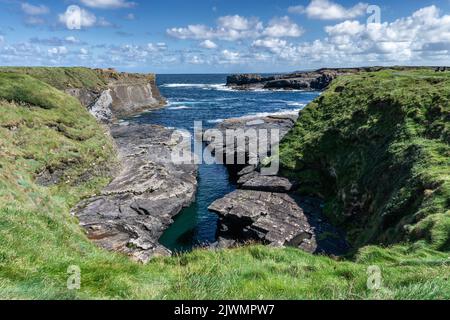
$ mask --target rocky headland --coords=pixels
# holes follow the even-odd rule
[[[320,91],[325,90],[331,83],[336,78],[343,75],[349,75],[367,72],[375,72],[387,69],[394,69],[398,71],[425,69],[432,69],[438,72],[445,71],[447,68],[429,67],[392,67],[388,68],[382,67],[363,67],[359,68],[324,68],[313,71],[302,71],[284,74],[265,76],[254,74],[238,74],[232,75],[227,78],[227,86],[237,90],[255,90],[259,89],[278,90],[291,90]]]

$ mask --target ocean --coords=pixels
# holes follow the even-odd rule
[[[289,91],[270,91],[266,90],[248,91],[233,90],[225,86],[227,74],[209,75],[197,75],[158,75],[157,80],[161,93],[168,101],[168,105],[163,109],[143,113],[139,115],[125,120],[129,122],[156,124],[170,128],[183,129],[193,131],[194,121],[201,121],[204,129],[212,128],[225,119],[250,116],[259,116],[298,112],[319,95],[319,92]],[[216,200],[235,190],[235,185],[230,181],[226,168],[222,165],[208,165],[204,164],[199,166],[198,188],[196,202],[181,212],[176,218],[175,222],[164,234],[159,242],[173,251],[187,251],[197,246],[207,245],[216,241],[216,236],[218,217],[207,209],[210,204]]]

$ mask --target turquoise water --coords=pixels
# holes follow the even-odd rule
[[[225,87],[226,75],[158,75],[158,84],[162,95],[168,99],[169,104],[166,108],[142,114],[129,120],[135,122],[157,124],[172,128],[193,130],[194,121],[202,121],[204,129],[211,128],[224,119],[253,115],[264,115],[297,111],[301,110],[304,106],[318,96],[318,92],[282,91],[264,91],[248,92],[231,90]],[[216,236],[218,217],[213,213],[208,211],[208,205],[236,189],[230,180],[226,168],[222,165],[199,165],[198,188],[196,202],[191,206],[183,210],[176,218],[175,222],[165,233],[159,242],[174,251],[182,251],[189,250],[196,246],[206,245],[216,241]]]

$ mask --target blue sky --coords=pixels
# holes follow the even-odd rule
[[[405,1],[293,0],[58,0],[51,1],[43,0],[0,0],[0,65],[27,65],[113,67],[125,71],[169,73],[264,72],[280,72],[325,67],[376,65],[450,65],[450,1],[409,0]],[[73,29],[74,14],[79,17],[80,29]]]

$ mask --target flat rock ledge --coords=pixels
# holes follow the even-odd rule
[[[281,115],[274,115],[263,117],[245,117],[228,119],[217,125],[216,129],[220,131],[225,138],[227,131],[235,131],[242,130],[246,135],[252,130],[256,135],[258,147],[255,154],[255,150],[249,147],[250,139],[246,138],[244,144],[238,145],[236,139],[234,144],[226,141],[215,141],[214,135],[210,136],[206,132],[204,138],[207,145],[214,155],[221,157],[230,172],[231,178],[237,180],[239,176],[253,172],[265,158],[271,155],[274,148],[295,124],[298,117],[298,111]],[[273,129],[279,130],[279,137],[278,141],[272,140]],[[227,159],[235,159],[234,163],[230,163]],[[247,172],[239,173],[239,172],[247,168]],[[261,132],[267,133],[261,136]],[[248,167],[254,166],[248,170]],[[244,159],[243,163],[240,159]]]
[[[287,194],[266,192],[247,190],[237,190],[232,193],[214,202],[208,209],[219,214],[221,221],[221,232],[224,239],[228,235],[233,237],[237,237],[242,241],[257,241],[277,247],[288,246],[295,246],[309,252],[314,252],[317,247],[314,230],[312,229],[304,212],[295,201],[292,197]]]
[[[171,139],[172,131],[162,127],[153,125],[113,125],[111,129],[111,133],[117,144],[122,167],[121,171],[111,183],[98,195],[82,201],[71,211],[78,219],[87,232],[88,237],[98,245],[108,250],[115,251],[128,255],[138,262],[147,263],[153,256],[170,255],[170,251],[157,242],[167,228],[173,223],[173,219],[183,208],[188,206],[194,201],[197,187],[197,167],[193,165],[174,165],[171,160],[171,153],[173,146]]]

